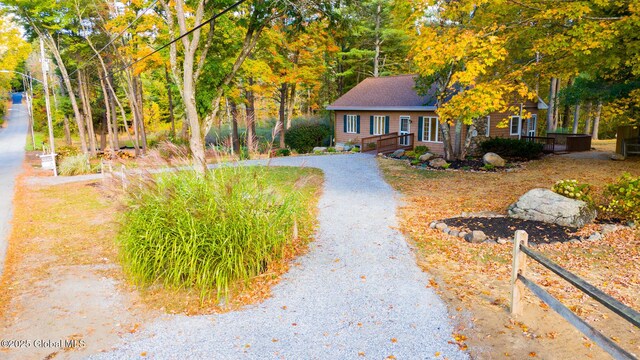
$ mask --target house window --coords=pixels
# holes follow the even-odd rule
[[[519,135],[519,131],[520,119],[522,119],[518,116],[511,116],[510,119],[510,135]]]
[[[423,142],[439,142],[439,126],[438,117],[423,117],[423,132],[422,136]]]
[[[385,134],[385,122],[386,118],[385,116],[381,116],[375,115],[377,116],[373,116],[373,135],[380,135]]]
[[[490,120],[490,116],[486,116],[485,136],[488,137],[490,136],[490,126],[491,128]]]
[[[355,134],[357,133],[357,115],[346,115],[346,133],[350,133]]]
[[[536,135],[537,123],[537,114],[532,114],[530,118],[528,119],[527,120],[527,135],[533,137],[537,136]]]

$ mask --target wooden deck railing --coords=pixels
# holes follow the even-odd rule
[[[543,152],[548,153],[552,153],[556,151],[556,149],[555,138],[551,137],[547,137],[527,136],[522,136],[521,139],[526,141],[530,141],[543,144]]]
[[[382,153],[391,152],[400,149],[410,150],[413,149],[415,136],[414,133],[405,134],[393,133],[386,134],[368,137],[361,139],[361,152],[375,151],[377,153]]]
[[[640,327],[640,313],[623,304],[577,276],[556,264],[541,254],[527,247],[528,243],[528,235],[525,231],[519,230],[515,232],[513,256],[513,269],[511,281],[511,314],[515,316],[522,314],[524,309],[523,304],[523,295],[525,287],[529,288],[532,292],[575,327],[616,359],[636,359],[633,355],[623,349],[612,340],[599,332],[565,306],[542,288],[526,277],[526,262],[528,257],[550,270],[624,319],[637,327]]]

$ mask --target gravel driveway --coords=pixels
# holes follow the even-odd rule
[[[300,359],[357,359],[362,358],[383,359],[392,355],[399,359],[424,359],[435,358],[436,351],[450,359],[468,359],[467,355],[449,342],[453,330],[445,305],[432,289],[426,287],[428,276],[417,267],[414,256],[396,227],[396,193],[383,180],[373,157],[368,154],[282,158],[272,160],[271,164],[316,167],[325,172],[325,188],[319,203],[319,230],[309,252],[298,260],[300,266],[294,266],[273,289],[273,296],[264,302],[241,310],[218,315],[190,316],[167,315],[146,326],[141,332],[128,336],[110,353],[97,354],[96,358],[133,358],[145,352],[148,357],[166,359],[200,358],[215,359],[260,359],[269,358]]]

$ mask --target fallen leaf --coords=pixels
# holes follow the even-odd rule
[[[391,338],[391,342],[393,343],[397,343],[397,338]]]
[[[531,352],[527,355],[529,355],[529,357],[535,357],[537,356],[536,352]]]

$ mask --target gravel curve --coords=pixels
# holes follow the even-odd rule
[[[111,351],[94,355],[94,359],[130,359],[146,351],[146,357],[164,359],[362,359],[384,359],[392,355],[399,359],[432,359],[437,352],[450,359],[469,359],[468,355],[451,343],[453,328],[445,305],[432,289],[426,287],[429,277],[418,268],[413,254],[401,233],[394,229],[398,224],[396,217],[397,193],[381,178],[374,156],[363,154],[277,158],[270,161],[270,165],[317,167],[325,173],[324,191],[319,202],[319,228],[307,254],[299,258],[297,262],[273,289],[272,297],[261,303],[228,313],[198,316],[166,315],[145,326],[139,333],[124,336],[123,342]],[[250,161],[246,164],[264,164],[264,161]]]

